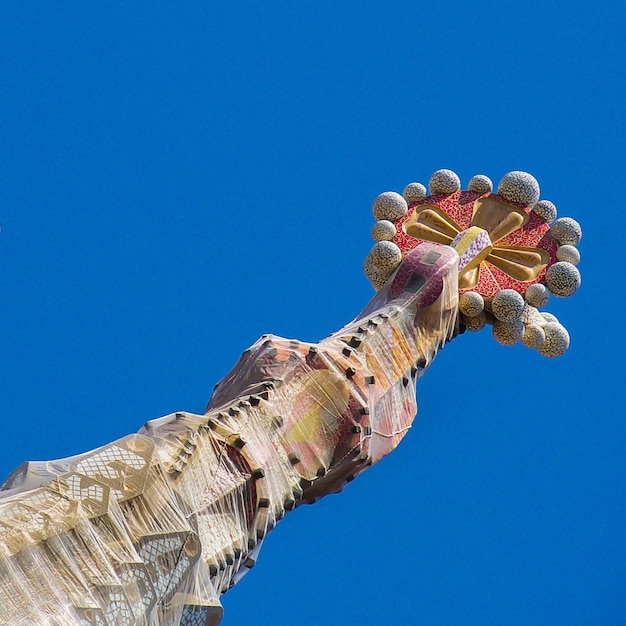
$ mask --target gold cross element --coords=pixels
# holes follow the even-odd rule
[[[404,222],[403,227],[406,234],[414,238],[454,246],[461,255],[475,246],[475,255],[460,267],[459,280],[459,290],[473,289],[478,283],[480,268],[485,261],[491,263],[516,280],[522,282],[533,282],[550,262],[550,256],[547,251],[534,247],[498,245],[500,241],[527,223],[528,215],[523,209],[507,203],[495,196],[479,197],[474,204],[471,227],[463,231],[457,223],[438,206],[427,203],[416,206],[412,215]],[[477,245],[484,233],[488,234],[489,242],[482,242]]]

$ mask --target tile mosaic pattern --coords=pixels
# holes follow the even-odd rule
[[[557,244],[548,234],[549,226],[526,206],[508,202],[496,194],[491,193],[483,194],[473,191],[458,191],[451,194],[432,195],[410,205],[408,213],[395,223],[397,232],[394,241],[400,248],[404,257],[423,240],[412,237],[405,232],[403,226],[416,212],[421,210],[426,206],[435,208],[446,216],[459,233],[471,227],[476,207],[476,201],[482,198],[493,197],[510,206],[511,210],[520,209],[527,215],[527,221],[518,229],[493,243],[496,249],[508,248],[519,249],[538,248],[548,253],[551,264],[556,261]],[[530,284],[543,282],[546,270],[544,267],[537,277],[530,281],[519,281],[488,260],[484,260],[480,265],[478,283],[470,289],[476,291],[487,299],[491,299],[502,289],[512,289],[523,294]],[[463,288],[461,292],[469,290]]]

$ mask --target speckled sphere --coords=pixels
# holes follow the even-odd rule
[[[504,322],[511,322],[520,318],[524,310],[525,302],[521,295],[517,292],[511,289],[506,289],[499,292],[492,300],[492,311],[497,320]]]
[[[390,241],[378,241],[372,248],[369,255],[372,263],[378,268],[389,273],[393,272],[398,266],[402,259],[402,254],[399,247],[394,243]]]
[[[546,306],[550,298],[550,292],[544,284],[536,283],[529,286],[525,293],[525,297],[528,304],[534,307],[539,308]]]
[[[459,300],[459,309],[461,313],[468,317],[474,317],[480,314],[484,309],[484,300],[481,294],[477,292],[469,291],[460,295]]]
[[[499,183],[497,193],[508,201],[523,204],[532,208],[538,200],[540,195],[540,189],[537,180],[531,175],[525,172],[519,171],[513,171],[505,175]]]
[[[559,322],[558,318],[554,315],[550,313],[546,312],[541,312],[541,315],[544,320],[544,326],[548,323],[559,323]]]
[[[413,203],[417,202],[425,198],[428,194],[426,187],[420,183],[414,182],[406,186],[403,192],[403,196],[409,205]]]
[[[373,214],[376,220],[388,220],[394,222],[406,214],[408,210],[408,206],[406,200],[399,194],[395,192],[384,192],[375,198],[372,208]]]
[[[551,358],[559,357],[568,349],[570,342],[570,338],[566,329],[558,323],[550,322],[544,327],[545,337],[545,341],[537,350],[544,356]]]
[[[449,194],[460,190],[461,187],[460,180],[456,173],[447,169],[440,169],[433,173],[429,180],[428,186],[431,194]]]
[[[568,262],[576,266],[580,261],[580,253],[577,248],[572,245],[567,244],[561,246],[557,249],[556,256],[559,261],[563,261]]]
[[[565,244],[576,246],[580,241],[582,237],[582,230],[579,223],[575,220],[571,218],[566,217],[557,219],[550,228],[549,232],[553,239],[561,245],[567,245]]]
[[[530,305],[526,303],[524,310],[520,319],[526,326],[531,325],[536,325],[543,326],[546,322],[539,311],[535,307]]]
[[[380,276],[379,277],[370,281],[372,285],[372,286],[377,292],[381,290],[385,285],[386,284],[388,279],[384,277]]]
[[[375,241],[392,241],[396,234],[396,229],[395,225],[391,222],[387,220],[381,220],[376,222],[372,228],[372,236]]]
[[[524,325],[519,319],[511,322],[504,322],[499,320],[495,320],[492,327],[492,332],[493,336],[498,343],[508,346],[514,345],[522,340],[524,329]]]
[[[369,255],[364,262],[363,266],[364,274],[368,280],[372,280],[381,274],[381,270],[374,266]]]
[[[539,348],[545,342],[545,333],[542,327],[536,324],[533,324],[525,326],[522,338],[522,343],[527,347],[533,349]]]
[[[468,190],[482,194],[489,193],[493,190],[493,184],[490,178],[484,175],[474,175],[470,180],[468,184]]]
[[[486,323],[486,315],[484,311],[473,317],[462,316],[462,321],[468,331],[477,332],[481,330],[485,327]]]
[[[547,200],[539,200],[536,204],[532,209],[533,213],[537,214],[542,220],[549,224],[555,220],[557,216],[557,210],[555,205],[551,202]]]
[[[372,285],[377,292],[383,287],[389,276],[389,274],[381,270],[374,265],[371,261],[370,256],[365,260],[364,267],[364,272],[366,277],[372,284]]]
[[[545,276],[546,285],[553,294],[558,297],[568,297],[574,294],[581,284],[581,278],[580,273],[576,267],[570,263],[565,261],[560,261],[549,267]]]

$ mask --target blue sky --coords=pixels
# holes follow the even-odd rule
[[[0,417],[3,437],[0,473],[6,475],[23,460],[59,458],[90,449],[138,429],[147,420],[177,410],[202,411],[214,385],[247,346],[265,332],[312,341],[321,339],[354,317],[373,295],[360,267],[370,247],[371,201],[384,190],[398,190],[444,167],[456,170],[465,186],[472,175],[484,172],[496,182],[509,170],[523,169],[538,177],[544,197],[582,224],[582,287],[575,297],[549,305],[571,332],[572,346],[563,358],[550,361],[522,347],[502,348],[486,332],[463,335],[446,347],[418,385],[420,414],[401,447],[338,495],[289,515],[268,538],[254,571],[224,597],[225,625],[255,624],[602,625],[626,623],[626,475],[621,263],[623,210],[625,58],[623,37],[626,9],[618,2],[443,2],[4,3],[0,9]]]

